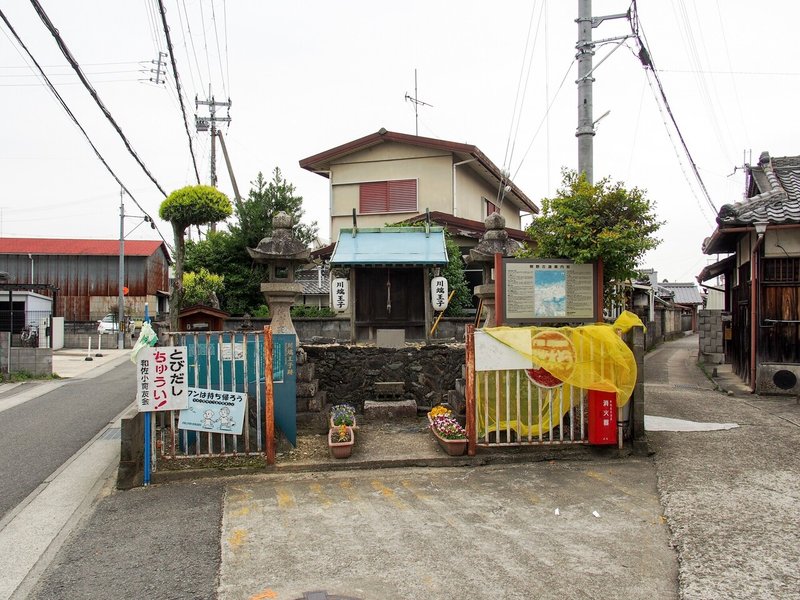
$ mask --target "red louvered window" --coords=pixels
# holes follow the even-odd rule
[[[486,215],[487,217],[492,214],[499,212],[499,208],[492,202],[485,198],[484,199],[486,206]]]
[[[359,214],[372,213],[417,212],[417,181],[413,179],[388,181],[364,183],[360,184],[359,205]]]

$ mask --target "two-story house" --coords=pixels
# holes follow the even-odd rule
[[[339,244],[315,253],[331,256],[331,266],[348,268],[355,307],[351,315],[354,339],[371,338],[377,328],[403,328],[410,337],[426,337],[431,315],[428,297],[430,276],[443,259],[443,231],[441,227],[424,236],[405,235],[380,229],[389,224],[416,221],[427,212],[433,222],[447,228],[464,254],[478,242],[488,215],[498,212],[504,217],[511,237],[524,238],[521,217],[538,212],[538,207],[490,160],[476,147],[471,145],[382,130],[301,160],[299,166],[329,179],[330,222],[331,238]],[[374,248],[374,256],[364,254],[366,248]]]
[[[404,220],[428,210],[475,222],[479,229],[488,215],[499,211],[510,229],[521,230],[523,216],[538,213],[539,209],[498,167],[475,146],[466,144],[382,130],[300,160],[301,167],[329,179],[331,240],[337,240],[340,229],[352,227],[354,208],[358,227],[379,227]]]

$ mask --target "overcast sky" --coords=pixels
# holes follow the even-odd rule
[[[165,0],[181,84],[185,90],[202,183],[209,183],[209,136],[193,132],[194,94],[232,100],[230,127],[224,130],[239,187],[245,195],[257,173],[279,167],[304,199],[307,220],[318,220],[323,239],[329,232],[327,180],[298,168],[298,160],[381,129],[414,134],[414,109],[404,96],[414,94],[414,69],[418,71],[418,98],[433,106],[420,108],[419,135],[477,145],[496,165],[508,168],[519,187],[537,203],[556,192],[562,167],[577,168],[575,59],[577,0],[495,2],[415,0],[400,2],[350,1]],[[795,0],[639,0],[640,21],[673,113],[716,207],[742,199],[742,164],[766,150],[774,156],[798,155],[796,106],[800,91],[800,68],[793,63],[794,24],[800,19],[800,3]],[[119,238],[119,187],[30,65],[5,25],[0,23],[0,99],[4,123],[0,151],[0,235],[7,237]],[[660,279],[689,282],[712,257],[703,257],[700,243],[713,231],[715,213],[700,191],[671,124],[667,125],[631,41],[614,52],[595,72],[594,117],[611,112],[597,124],[594,173],[647,190],[664,222],[661,246],[641,266],[657,269]],[[145,165],[167,192],[195,181],[171,69],[166,86],[142,81],[165,43],[155,1],[41,0],[42,5]],[[1,8],[111,166],[144,209],[155,217],[163,197],[134,161],[70,68],[28,0],[4,0]],[[631,32],[626,20],[604,22],[593,32],[595,41]],[[626,0],[594,0],[594,15],[624,13],[630,5]],[[128,218],[125,228],[128,239],[153,238],[151,230]],[[220,188],[232,196],[232,188],[221,155],[217,164]],[[597,48],[595,65],[614,47],[611,43]],[[130,199],[125,200],[126,214],[142,214]],[[172,242],[169,224],[159,222],[160,231]]]

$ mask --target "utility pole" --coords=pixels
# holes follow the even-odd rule
[[[210,182],[212,187],[217,187],[215,138],[217,134],[217,123],[220,122],[230,123],[231,119],[229,112],[232,103],[230,99],[226,101],[216,101],[209,88],[209,100],[199,100],[196,96],[196,108],[200,106],[208,106],[209,112],[209,117],[201,117],[195,114],[196,128],[198,132],[210,131],[211,135],[211,147]],[[226,107],[228,110],[228,115],[224,117],[215,115],[218,107]]]
[[[124,208],[124,189],[120,189],[120,227],[119,250],[118,287],[118,349],[124,350],[124,334],[123,330],[124,316],[124,221],[125,217]]]
[[[209,117],[201,117],[195,115],[196,128],[198,132],[210,131],[211,139],[210,166],[210,186],[217,188],[216,160],[216,138],[218,131],[216,125],[219,122],[230,123],[231,119],[230,114],[230,108],[232,103],[230,98],[226,101],[216,101],[213,95],[211,95],[211,87],[209,83],[209,100],[199,100],[196,95],[196,108],[201,105],[208,106],[209,112]],[[228,110],[228,115],[224,117],[215,116],[217,107],[226,107]],[[212,223],[210,226],[211,231],[215,231],[216,224]]]
[[[576,45],[578,66],[578,78],[576,82],[578,93],[578,126],[575,134],[578,139],[578,173],[584,173],[589,183],[593,183],[593,138],[595,134],[595,125],[597,121],[593,121],[593,92],[592,85],[594,81],[592,74],[597,67],[627,39],[630,35],[619,36],[598,41],[603,43],[620,40],[616,47],[593,68],[593,61],[594,51],[596,43],[592,41],[592,29],[597,27],[605,20],[630,17],[630,12],[598,17],[592,17],[592,7],[591,0],[578,0],[578,41]]]

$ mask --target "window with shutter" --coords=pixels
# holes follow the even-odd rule
[[[487,217],[492,214],[499,212],[499,208],[492,202],[485,198],[482,199],[485,201],[486,209],[486,215]]]
[[[372,213],[417,212],[417,182],[414,178],[405,180],[398,180],[364,183],[360,184],[359,197],[359,214]]]

